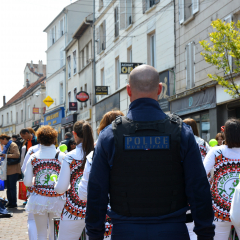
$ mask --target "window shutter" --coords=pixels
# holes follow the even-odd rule
[[[194,14],[198,12],[199,10],[199,0],[192,0],[192,13]]]
[[[147,8],[147,0],[142,0],[142,1],[143,14],[146,12]]]
[[[98,27],[96,28],[96,32],[97,46],[97,52],[99,55],[100,51],[100,45],[101,43],[100,36],[99,32],[100,34],[100,27]]]
[[[103,23],[103,46],[105,48],[101,50],[104,50],[106,49],[106,20],[104,20]]]
[[[120,29],[125,29],[126,27],[126,0],[121,0],[120,3]]]
[[[232,56],[228,55],[228,60],[230,67],[230,71],[231,73],[233,69],[233,67],[232,69],[233,63],[232,64],[233,61]],[[228,15],[230,16],[228,16],[223,20],[227,23],[231,23],[232,19],[232,15]],[[230,72],[227,73],[228,75],[229,73]]]
[[[191,51],[191,88],[195,86],[195,44],[193,41],[190,45]]]
[[[186,89],[190,89],[191,77],[191,64],[190,49],[190,45],[189,43],[186,47]]]
[[[181,25],[184,21],[184,0],[179,0],[179,22]]]

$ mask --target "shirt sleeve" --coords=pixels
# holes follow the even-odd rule
[[[28,160],[26,165],[26,169],[24,173],[24,179],[23,179],[25,186],[29,187],[33,185],[33,169],[32,162],[33,156],[31,156]]]
[[[83,176],[79,184],[78,193],[79,196],[81,200],[82,200],[86,201],[87,199],[87,189],[89,177],[90,172],[91,168],[91,164],[89,163],[88,159],[87,159],[84,169]]]
[[[24,173],[26,169],[26,165],[28,160],[30,156],[29,151],[27,153],[25,157],[24,159],[24,157],[26,150],[26,146],[24,146],[23,148],[22,146],[22,151],[21,158],[23,158],[23,163],[22,164],[21,171]]]
[[[103,239],[105,230],[105,221],[109,199],[108,200],[109,187],[110,167],[109,163],[114,155],[115,151],[114,144],[114,140],[112,130],[110,127],[109,129],[100,134],[95,150],[93,158],[92,168],[89,177],[88,187],[87,202],[87,207],[85,220],[86,224],[86,231],[88,236],[90,240],[95,239]]]
[[[185,125],[183,125],[182,139],[181,146],[181,152],[183,160],[183,164],[185,179],[186,193],[188,201],[191,211],[193,219],[195,224],[194,231],[198,236],[198,240],[212,239],[214,235],[214,231],[213,218],[214,218],[212,206],[211,196],[209,183],[207,179],[206,173],[203,165],[201,156],[198,145],[194,139],[194,136],[191,129],[190,129]]]
[[[210,171],[211,171],[214,166],[215,162],[215,148],[213,147],[208,153],[205,158],[203,163],[204,165],[204,167],[207,175]]]

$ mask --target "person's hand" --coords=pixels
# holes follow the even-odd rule
[[[4,154],[0,155],[0,156],[5,158],[6,154]]]

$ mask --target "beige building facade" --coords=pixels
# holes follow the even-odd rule
[[[201,137],[208,141],[215,136],[217,132],[220,132],[220,128],[229,117],[240,117],[240,108],[233,104],[234,100],[223,91],[221,86],[217,86],[215,81],[211,81],[206,74],[213,73],[223,74],[223,72],[219,72],[215,67],[208,64],[200,54],[203,50],[199,43],[202,40],[209,40],[209,33],[213,31],[210,25],[213,20],[221,19],[227,22],[240,20],[240,2],[237,0],[230,1],[222,0],[215,1],[193,0],[175,0],[175,39],[176,43],[175,56],[176,61],[175,72],[175,93],[169,99],[172,113],[173,111],[183,118],[194,118],[197,122],[199,132]],[[226,102],[229,107],[226,108]]]

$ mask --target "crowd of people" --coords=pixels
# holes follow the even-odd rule
[[[60,219],[58,240],[78,240],[85,228],[90,240],[99,240],[105,238],[116,240],[139,240],[143,239],[180,240],[227,240],[233,224],[236,231],[240,236],[240,226],[238,222],[231,218],[230,211],[235,189],[239,182],[240,162],[240,121],[236,119],[229,119],[221,132],[216,135],[217,146],[211,148],[205,140],[200,137],[196,121],[189,118],[183,120],[175,115],[166,115],[160,108],[157,100],[162,88],[155,69],[145,64],[133,70],[130,75],[130,80],[127,90],[131,103],[127,117],[120,110],[112,110],[104,114],[98,129],[99,139],[94,144],[92,126],[86,121],[77,121],[74,125],[72,134],[66,132],[65,139],[58,146],[66,145],[67,149],[63,152],[56,146],[57,132],[50,126],[43,126],[35,132],[30,128],[20,130],[20,136],[15,135],[11,137],[4,134],[0,135],[0,142],[3,147],[1,161],[7,156],[8,162],[6,185],[8,202],[6,208],[17,208],[16,182],[22,178],[28,190],[28,199],[26,203],[26,210],[28,214],[29,240],[54,240],[54,218]]]

